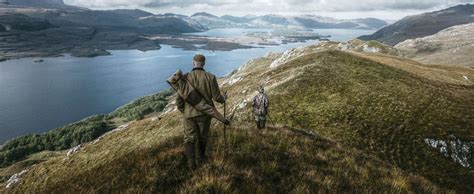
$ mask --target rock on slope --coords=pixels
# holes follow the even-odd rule
[[[376,40],[392,46],[405,40],[423,37],[432,35],[442,30],[452,26],[474,22],[474,5],[467,4],[465,5],[461,5],[438,11],[432,12],[406,17],[399,21],[393,24],[383,28],[373,34],[359,37],[359,39],[366,40]]]
[[[474,22],[469,24],[461,25],[451,27],[431,36],[420,38],[407,40],[396,45],[395,47],[408,57],[415,59],[424,63],[435,64],[460,65],[474,67]]]
[[[227,148],[224,144],[220,125],[213,124],[211,137],[210,162],[194,172],[187,172],[182,154],[181,119],[173,104],[169,104],[159,120],[147,119],[131,122],[127,128],[108,135],[93,143],[84,144],[81,149],[64,160],[65,155],[54,157],[31,168],[8,192],[72,193],[79,192],[264,192],[304,193],[313,192],[380,192],[444,192],[448,191],[469,192],[474,190],[472,171],[463,167],[424,143],[425,138],[443,139],[453,135],[465,141],[473,141],[474,83],[464,80],[462,76],[474,77],[474,71],[468,68],[424,65],[417,62],[395,56],[375,53],[333,50],[342,45],[335,42],[326,42],[322,44],[299,48],[284,54],[271,53],[264,57],[252,60],[221,81],[223,89],[229,92],[228,113],[235,123],[227,133]],[[260,84],[265,85],[271,100],[271,113],[270,129],[259,132],[253,126],[250,101]]]

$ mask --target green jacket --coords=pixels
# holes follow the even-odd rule
[[[212,74],[207,72],[202,68],[194,68],[191,72],[185,75],[190,84],[195,87],[195,89],[199,91],[207,102],[212,106],[214,106],[213,100],[219,103],[224,103],[225,99],[221,94],[218,83],[216,77]],[[177,96],[176,100],[176,104],[178,108],[183,114],[184,118],[190,118],[198,116],[205,115],[200,112],[190,105],[184,101],[181,97]]]

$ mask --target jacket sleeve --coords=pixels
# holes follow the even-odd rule
[[[178,94],[176,97],[176,105],[178,110],[183,113],[184,111],[185,106],[185,102]]]
[[[211,86],[212,97],[215,101],[219,103],[223,103],[225,102],[225,98],[224,97],[221,93],[220,90],[216,77],[214,76],[212,81]]]

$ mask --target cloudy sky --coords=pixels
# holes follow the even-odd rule
[[[164,13],[171,12],[189,15],[194,13],[203,11],[218,15],[230,14],[240,16],[250,14],[254,15],[271,14],[296,15],[297,14],[313,14],[341,18],[350,18],[373,17],[384,19],[399,19],[403,16],[442,9],[459,4],[474,3],[474,0],[336,0],[236,0],[180,0],[176,1],[170,0],[63,0],[68,4],[97,9],[137,8],[146,10],[155,13]]]

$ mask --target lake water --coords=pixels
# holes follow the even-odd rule
[[[187,51],[162,44],[162,50],[143,52],[137,50],[111,51],[112,55],[93,58],[77,58],[69,56],[54,58],[44,58],[44,63],[35,63],[33,58],[27,58],[0,62],[0,144],[11,138],[33,133],[42,133],[89,116],[94,114],[108,113],[120,106],[140,97],[158,92],[169,87],[164,81],[179,68],[188,72],[191,68],[191,61],[194,54],[201,53],[207,56],[206,70],[220,76],[226,75],[250,59],[262,56],[269,52],[281,52],[291,48],[303,45],[315,44],[317,40],[303,43],[295,43],[277,46],[267,46],[263,48],[243,49],[231,51]],[[331,35],[333,40],[346,41],[365,34],[370,34],[375,31],[359,30],[346,30],[334,29],[332,30],[316,30],[323,35]],[[259,29],[218,29],[196,34],[214,36],[235,36],[242,35],[249,31],[254,31]]]

